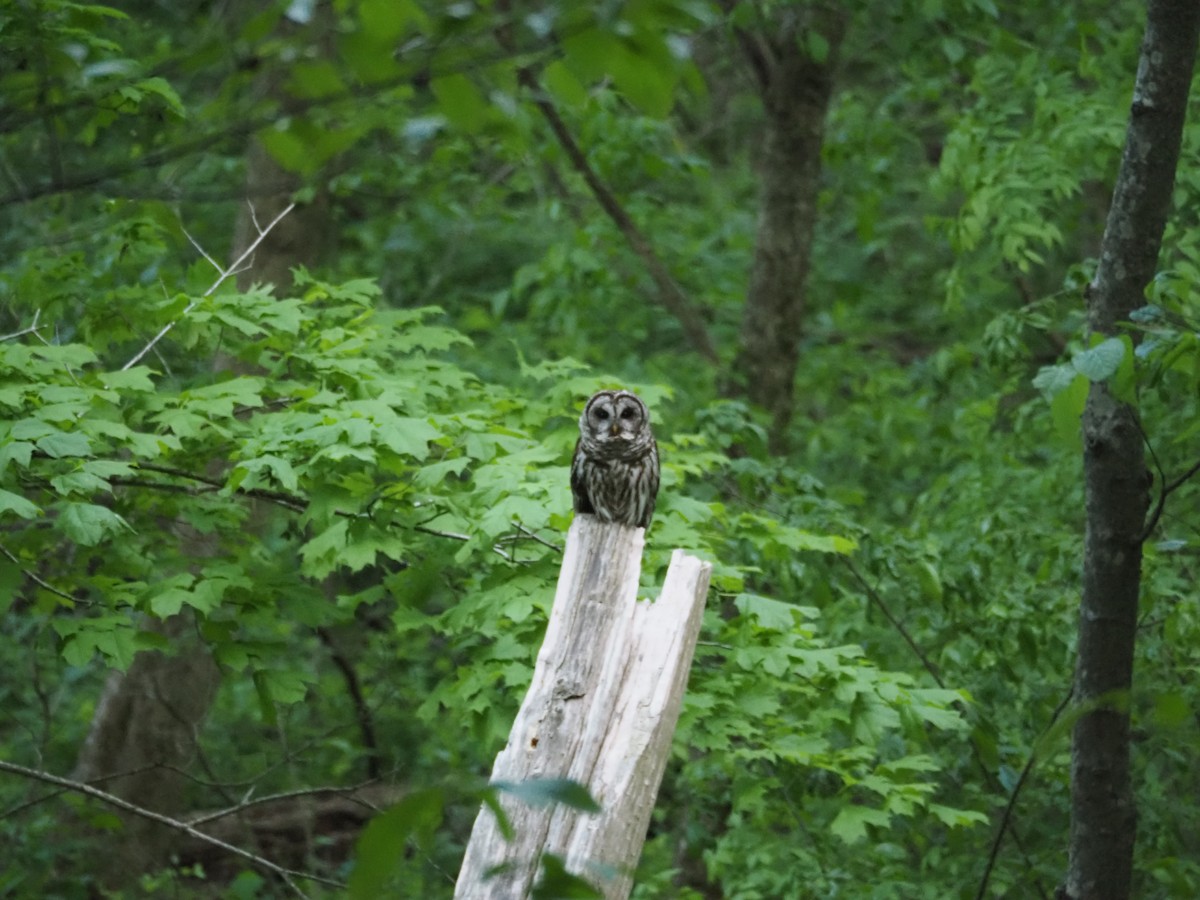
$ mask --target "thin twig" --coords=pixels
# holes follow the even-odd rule
[[[254,252],[270,231],[288,214],[295,208],[295,203],[291,203],[277,215],[235,261],[227,270],[217,266],[220,276],[202,295],[191,302],[177,318],[163,326],[151,341],[122,367],[121,371],[127,370],[138,363],[176,324],[190,313],[197,305],[210,296],[231,276],[240,272],[239,268]]]
[[[11,818],[22,813],[27,810],[67,793],[69,789],[60,787],[47,793],[22,802],[3,811],[0,815],[0,820]],[[96,785],[115,780],[129,777],[159,768],[159,764],[153,763],[147,765],[90,779],[84,783],[91,785]]]
[[[68,601],[73,605],[79,605],[88,606],[92,605],[90,601],[75,597],[51,585],[31,570],[23,567],[19,559],[1,543],[0,552],[14,564],[18,566],[23,574],[32,580],[40,587],[55,595]]]
[[[194,827],[244,812],[251,808],[273,802],[294,799],[302,797],[328,795],[341,796],[375,812],[379,811],[375,805],[361,798],[354,796],[355,793],[374,781],[367,781],[349,788],[331,787],[321,787],[302,789],[250,799],[234,806],[188,819],[188,824]]]
[[[190,824],[142,807],[85,783],[0,760],[0,771],[49,784],[91,797],[109,805],[176,830],[202,842],[210,844],[244,859],[252,864],[277,876],[299,897],[306,898],[306,894],[298,887],[293,878],[311,881],[331,887],[344,888],[345,884],[326,877],[287,868],[255,854],[198,830]]]
[[[253,203],[247,201],[247,205],[249,209],[252,222],[258,235],[263,235],[264,232],[258,221],[256,213],[256,209]]]
[[[1160,467],[1160,482],[1162,486],[1155,506],[1140,537],[1139,543],[1144,542],[1151,536],[1158,524],[1163,513],[1167,497],[1198,473],[1200,473],[1200,462],[1196,462],[1184,473],[1169,483],[1166,483]]]
[[[41,310],[35,310],[32,324],[26,328],[8,335],[0,336],[0,342],[3,342],[15,339],[31,333],[36,333],[39,327],[38,322]]]
[[[184,227],[183,232],[189,241],[196,249],[222,276],[226,275],[225,269],[210,256],[193,236]]]
[[[900,621],[892,613],[880,594],[865,578],[852,561],[845,557],[841,557],[842,562],[846,565],[854,578],[864,590],[872,603],[878,608],[909,646],[938,686],[945,689],[945,685],[936,666],[928,657]]]
[[[542,537],[526,527],[520,521],[514,521],[514,526],[520,534],[559,553],[563,553],[563,547],[548,540]]]
[[[1074,693],[1073,687],[1054,710],[1049,721],[1042,731],[1030,752],[1027,760],[1016,783],[1011,791],[999,824],[976,896],[976,900],[981,900],[986,896],[988,883],[996,861],[1002,841],[1010,822],[1019,794],[1031,773],[1038,757],[1038,744],[1056,723],[1072,698]]]

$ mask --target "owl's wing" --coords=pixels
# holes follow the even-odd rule
[[[595,510],[587,493],[584,470],[584,458],[581,453],[580,440],[577,441],[572,460],[570,479],[573,498],[573,508],[576,513],[594,514]]]
[[[652,461],[647,476],[648,497],[644,514],[640,523],[641,527],[648,529],[654,513],[660,481],[660,469],[658,451],[656,440],[651,436],[651,445],[647,460]]]

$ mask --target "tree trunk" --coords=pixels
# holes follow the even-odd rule
[[[254,283],[275,285],[277,297],[287,296],[293,284],[291,269],[299,265],[314,267],[329,251],[336,232],[330,223],[330,206],[329,193],[324,184],[316,186],[311,200],[297,207],[274,228],[261,243],[251,261],[252,266],[238,275],[238,289],[247,291]],[[248,200],[239,213],[235,227],[231,259],[236,259],[259,236],[259,231],[292,202],[293,194],[303,186],[300,177],[283,169],[257,139],[253,137],[247,150],[246,173],[246,195]]]
[[[512,900],[529,897],[544,853],[558,856],[568,871],[595,884],[607,900],[627,898],[670,748],[701,624],[711,565],[676,550],[661,595],[654,603],[636,601],[644,531],[581,516],[571,526],[550,620],[532,681],[504,749],[496,758],[491,781],[518,785],[534,779],[568,779],[583,785],[602,808],[596,815],[563,806],[530,805],[518,796],[503,793],[499,799],[513,831],[507,840],[493,812],[485,806],[477,816],[454,894],[469,900]]]
[[[186,780],[181,773],[196,756],[196,736],[219,684],[219,671],[207,648],[196,639],[190,616],[182,613],[166,621],[159,629],[174,647],[171,656],[157,651],[139,653],[125,673],[113,672],[104,687],[73,776],[85,783],[128,772],[103,783],[103,789],[145,809],[171,814],[177,811]],[[131,876],[164,865],[179,835],[170,828],[137,816],[121,814],[125,833],[97,862],[96,870],[102,881],[112,886],[129,885]]]
[[[793,392],[816,219],[824,123],[833,88],[833,65],[846,29],[843,12],[823,16],[786,7],[772,29],[738,34],[757,79],[765,114],[765,136],[760,168],[760,200],[755,253],[741,330],[740,345],[726,393],[740,392],[771,415],[770,443],[773,452],[782,452],[786,444],[786,431],[794,409]],[[812,48],[824,47],[820,60]]]
[[[1134,408],[1115,397],[1106,384],[1092,384],[1083,417],[1085,509],[1086,525],[1075,695],[1086,711],[1075,725],[1072,756],[1072,810],[1067,895],[1078,900],[1123,900],[1130,896],[1136,817],[1129,770],[1129,694],[1131,689],[1143,538],[1151,478],[1145,466],[1142,430]],[[1097,273],[1088,291],[1089,328],[1093,335],[1117,335],[1133,310],[1144,305],[1144,288],[1154,275],[1172,191],[1200,25],[1200,6],[1193,0],[1150,0],[1123,158],[1106,226]]]
[[[249,268],[238,275],[237,287],[245,291],[254,283],[275,285],[277,296],[286,296],[292,285],[292,267],[303,265],[312,268],[331,250],[336,238],[336,231],[330,224],[330,196],[327,180],[319,172],[310,184],[313,196],[305,202],[297,202],[295,209],[274,227],[259,246]],[[305,183],[299,175],[283,168],[255,135],[250,139],[246,154],[245,202],[235,222],[231,259],[237,259],[257,238],[262,228],[288,206]],[[295,38],[307,29],[311,36],[312,49],[324,60],[335,56],[333,41],[335,26],[332,4],[318,1],[311,12],[313,20],[306,26],[295,25],[285,16],[276,28],[283,39]],[[263,71],[255,81],[255,93],[275,100],[282,108],[290,101],[285,85],[292,73],[288,67],[273,67]],[[256,10],[256,4],[250,3],[246,10]]]

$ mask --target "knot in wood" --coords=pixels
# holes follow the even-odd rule
[[[554,699],[558,701],[568,701],[582,699],[586,694],[586,689],[582,682],[574,679],[562,680],[555,685],[553,692]]]

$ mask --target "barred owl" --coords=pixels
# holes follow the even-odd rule
[[[571,469],[571,483],[575,513],[591,514],[602,521],[647,528],[653,515],[659,483],[659,458],[647,407],[639,397],[629,391],[600,391],[589,399],[580,418],[580,436],[575,448]]]

